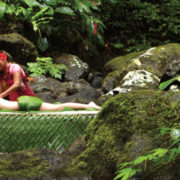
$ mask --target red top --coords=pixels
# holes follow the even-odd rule
[[[12,93],[8,96],[10,101],[17,101],[17,98],[20,96],[24,95],[35,96],[35,95],[33,91],[29,86],[28,83],[27,78],[24,71],[23,70],[18,64],[15,64],[9,63],[8,70],[8,76],[6,77],[2,76],[1,78],[0,76],[0,83],[4,84],[9,87],[14,83],[13,80],[13,76],[14,72],[20,72],[21,74],[21,84],[19,88],[19,89]]]

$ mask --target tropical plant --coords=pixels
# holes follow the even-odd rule
[[[103,23],[100,19],[98,14],[94,12],[99,11],[99,9],[93,2],[95,1],[85,0],[77,0],[79,1],[71,0],[68,1],[64,0],[13,0],[15,1],[9,0],[3,1],[5,2],[0,1],[0,19],[7,18],[5,17],[10,16],[16,20],[27,21],[32,25],[34,31],[38,33],[39,38],[38,39],[38,46],[40,50],[45,51],[49,47],[48,40],[48,36],[55,34],[60,37],[66,38],[70,40],[74,37],[80,37],[82,40],[85,36],[89,36],[89,40],[103,42],[102,34],[105,27]],[[97,35],[94,34],[95,23],[98,23],[97,31],[98,31]]]
[[[54,64],[51,57],[41,57],[43,58],[38,57],[37,59],[36,57],[36,62],[27,63],[28,67],[28,71],[30,72],[30,76],[35,76],[33,77],[38,76],[43,74],[45,75],[49,74],[53,77],[61,80],[62,79],[62,75],[65,70],[66,70],[66,66],[63,64]]]
[[[123,180],[127,180],[135,175],[135,174],[143,172],[144,172],[145,175],[147,170],[149,173],[153,173],[153,172],[158,170],[169,164],[174,163],[175,161],[178,157],[180,153],[180,126],[176,126],[171,128],[163,127],[157,137],[164,136],[162,135],[168,134],[170,138],[170,143],[169,147],[165,148],[160,148],[154,149],[150,151],[145,155],[137,157],[136,159],[130,162],[127,162],[120,164],[120,168],[117,172],[117,174],[115,178],[113,179],[116,180],[120,179]],[[150,162],[154,163],[150,166],[152,167],[148,167],[148,163]]]

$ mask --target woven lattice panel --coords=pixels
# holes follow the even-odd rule
[[[12,152],[32,148],[40,148],[44,147],[56,150],[62,150],[66,148],[76,139],[80,136],[85,133],[85,130],[90,120],[96,116],[94,115],[69,115],[47,114],[30,114],[0,114],[0,152]]]

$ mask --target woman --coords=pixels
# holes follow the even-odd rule
[[[29,87],[26,75],[22,68],[17,64],[10,63],[8,60],[8,57],[6,53],[5,52],[1,52],[0,55],[0,98],[2,98],[9,97],[7,98],[11,101],[17,101],[17,99],[19,96],[26,95],[31,96],[35,96],[35,95],[32,89]]]
[[[2,98],[0,98],[0,109],[8,109],[14,111],[22,110],[25,111],[33,110],[48,111],[60,111],[67,107],[69,107],[73,109],[83,109],[94,108],[100,111],[101,107],[97,105],[93,102],[88,103],[90,104],[72,103],[55,104],[47,103],[43,102],[42,100],[37,97],[26,96],[22,96],[18,98],[17,101],[9,101]]]

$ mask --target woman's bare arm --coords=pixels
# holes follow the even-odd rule
[[[1,82],[0,83],[0,95],[3,91],[3,90]]]
[[[14,82],[9,88],[4,91],[5,92],[0,91],[1,92],[0,97],[1,98],[3,98],[7,96],[11,93],[14,92],[20,87],[21,83],[21,73],[17,71],[18,72],[14,72],[13,77],[13,82]],[[1,88],[0,90],[2,90],[2,85]]]

